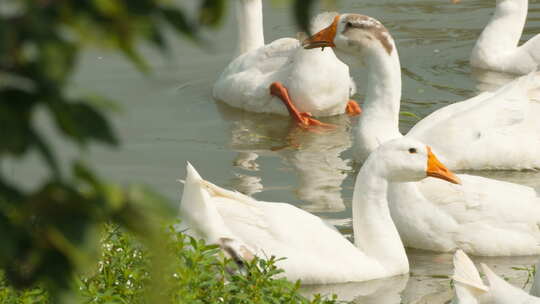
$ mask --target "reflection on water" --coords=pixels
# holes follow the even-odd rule
[[[411,270],[409,276],[400,276],[383,279],[357,283],[303,286],[301,290],[305,295],[316,294],[336,294],[342,299],[359,304],[398,304],[402,303],[413,304],[448,304],[454,296],[454,292],[451,286],[451,277],[453,273],[453,255],[449,253],[437,253],[414,249],[410,249],[406,251],[409,257]],[[512,257],[471,257],[476,264],[485,263],[499,275],[514,285],[526,290],[530,289],[532,282],[527,282],[527,270],[537,263],[538,257],[534,256]]]
[[[305,295],[319,294],[324,295],[337,294],[340,300],[351,301],[356,304],[397,304],[402,303],[401,298],[401,294],[407,284],[409,277],[408,275],[402,275],[389,278],[374,280],[363,282],[354,282],[342,284],[314,285],[303,286],[300,291]]]
[[[309,204],[301,206],[305,209],[314,212],[333,212],[345,210],[345,206],[341,197],[342,183],[347,176],[346,172],[351,170],[347,160],[341,159],[341,154],[351,146],[351,140],[349,124],[349,118],[344,115],[338,117],[330,118],[329,122],[334,124],[338,127],[330,132],[320,133],[306,132],[296,127],[289,135],[290,140],[294,140],[295,148],[285,149],[279,153],[286,163],[295,169],[299,184],[296,190],[298,197]]]
[[[260,177],[247,175],[238,173],[234,173],[235,177],[232,178],[228,187],[236,190],[244,194],[248,195],[252,195],[260,192],[263,190],[263,186],[261,182],[262,179]]]
[[[234,166],[251,171],[259,171],[259,165],[255,162],[260,153],[268,154],[272,153],[281,158],[286,167],[292,169],[298,180],[298,185],[293,191],[301,201],[308,203],[301,206],[305,210],[317,212],[332,212],[343,211],[345,207],[341,194],[341,185],[351,168],[346,160],[342,159],[341,154],[351,146],[350,125],[350,120],[348,116],[344,115],[326,118],[325,122],[335,125],[335,129],[306,131],[298,127],[287,117],[282,117],[274,115],[247,113],[230,107],[222,103],[218,103],[218,109],[224,119],[231,120],[231,132],[230,148],[238,153],[233,162]],[[231,183],[236,190],[246,193],[254,193],[263,189],[259,177],[257,187],[253,184],[254,176],[243,175],[239,182]],[[246,185],[250,186],[246,191]]]
[[[254,152],[239,152],[236,158],[234,159],[233,164],[234,166],[242,168],[246,170],[253,171],[258,171],[259,169],[259,165],[254,161],[258,158],[258,154]]]
[[[407,251],[410,262],[411,271],[407,286],[402,293],[402,303],[413,304],[447,304],[454,296],[450,278],[453,273],[453,255],[449,253],[435,253],[421,250],[411,249]],[[511,257],[477,257],[471,256],[472,260],[478,265],[481,263],[485,263],[499,275],[512,284],[529,291],[532,282],[527,282],[527,278],[528,274],[526,270],[520,270],[515,268],[530,268],[537,263],[539,257],[535,256]]]

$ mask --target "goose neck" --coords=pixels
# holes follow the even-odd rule
[[[472,53],[485,51],[492,54],[496,53],[497,54],[513,49],[518,45],[526,20],[528,5],[528,0],[507,0],[503,1],[497,1],[497,5],[494,13],[490,20],[482,32]]]
[[[399,116],[401,93],[401,68],[397,51],[394,47],[390,55],[384,51],[370,53],[364,58],[367,66],[368,77],[366,91],[366,96],[362,116],[370,120],[376,120],[384,124],[386,128],[390,128],[394,130],[398,130]]]
[[[368,256],[378,261],[391,273],[399,273],[408,270],[408,261],[404,247],[396,227],[391,217],[387,199],[388,181],[380,173],[384,168],[384,163],[375,162],[373,158],[368,158],[361,169],[357,177],[354,190],[352,207],[353,215],[353,228],[355,245],[364,253]]]
[[[361,161],[366,159],[380,144],[392,139],[401,137],[399,130],[399,116],[401,93],[401,71],[398,54],[395,49],[389,54],[384,51],[363,57],[367,67],[368,77],[365,102],[362,107],[363,112],[359,119],[358,127],[355,135],[356,139],[357,147],[355,148],[356,158]]]
[[[238,55],[239,55],[258,48],[264,45],[263,19],[262,8],[262,0],[236,0],[236,10],[238,29]]]

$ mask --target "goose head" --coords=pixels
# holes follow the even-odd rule
[[[383,24],[374,18],[365,15],[357,14],[342,14],[334,17],[333,22],[328,26],[310,37],[303,42],[304,48],[308,49],[322,47],[334,47],[343,52],[356,55],[369,52],[384,52],[390,55],[395,49],[395,45],[393,39]]]
[[[414,139],[404,137],[402,138],[389,141],[380,146],[375,152],[371,154],[366,163],[371,161],[373,157],[379,173],[387,180],[391,182],[412,182],[421,180],[428,176],[441,179],[456,184],[461,184],[459,178],[450,171],[440,162],[432,151],[430,147]]]

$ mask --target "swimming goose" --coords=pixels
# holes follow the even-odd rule
[[[528,0],[496,0],[495,12],[481,34],[474,47],[470,58],[470,62],[473,67],[490,70],[515,74],[526,74],[537,70],[540,66],[540,34],[538,34],[519,47],[518,44],[524,28],[528,9]]]
[[[353,196],[353,220],[354,244],[350,242],[333,227],[320,218],[289,204],[259,201],[239,193],[226,190],[202,179],[191,165],[187,164],[187,174],[180,207],[182,224],[189,234],[204,239],[209,243],[220,245],[222,249],[235,259],[250,259],[254,256],[265,258],[272,255],[287,258],[278,262],[278,266],[285,270],[284,275],[291,280],[301,279],[304,284],[322,284],[369,280],[403,274],[409,272],[409,265],[403,245],[389,213],[386,196],[388,183],[418,181],[429,175],[455,184],[460,182],[435,156],[427,146],[413,139],[404,138],[386,143],[374,152],[364,164],[358,175]]]
[[[453,170],[522,169],[540,168],[540,103],[529,99],[529,94],[540,86],[540,73],[532,73],[515,80],[493,92],[485,92],[472,98],[439,109],[419,122],[406,134],[430,145],[440,155],[442,160]],[[401,92],[401,70],[398,53],[391,35],[379,21],[367,16],[356,14],[344,14],[334,20],[333,24],[305,41],[305,47],[309,48],[331,46],[358,57],[366,64],[368,76],[363,114],[356,135],[359,148],[355,151],[360,162],[366,158],[373,149],[386,140],[402,136],[398,129]]]
[[[429,179],[413,183],[394,183],[389,186],[388,200],[394,222],[406,246],[422,249],[447,252],[460,248],[471,254],[494,256],[540,254],[540,200],[533,188],[471,175],[459,175],[463,185],[459,187]],[[492,93],[483,93],[474,98],[439,109],[418,123],[406,136],[428,142],[437,154],[443,154],[442,161],[450,164],[449,168],[470,169],[521,168],[539,167],[540,158],[540,122],[537,118],[540,113],[538,105],[528,101],[525,87],[529,86],[535,75],[527,75]],[[337,34],[331,35],[324,29],[306,42],[306,46],[334,46],[360,57],[367,66],[368,78],[365,101],[357,132],[357,149],[363,157],[373,151],[382,143],[392,139],[403,137],[398,128],[398,120],[401,92],[401,83],[399,59],[394,41],[384,26],[378,21],[370,17],[356,14],[343,14],[336,22]]]
[[[524,291],[512,285],[497,275],[486,265],[482,263],[481,266],[487,278],[489,285],[484,284],[475,266],[468,256],[462,250],[457,250],[454,256],[454,273],[453,277],[455,290],[455,297],[452,304],[476,304],[480,303],[489,304],[536,304],[540,303],[540,298],[535,297],[528,294]]]
[[[213,97],[235,107],[254,112],[272,113],[292,116],[299,125],[306,127],[313,125],[324,125],[311,116],[331,116],[347,112],[352,115],[359,114],[361,110],[357,103],[349,98],[355,93],[355,86],[349,74],[348,66],[340,61],[330,48],[323,51],[303,49],[297,39],[289,38],[282,38],[265,45],[263,36],[262,5],[261,0],[236,0],[239,35],[239,56],[228,65],[215,84],[213,90]],[[311,28],[316,31],[331,23],[336,14],[323,13],[314,18]]]

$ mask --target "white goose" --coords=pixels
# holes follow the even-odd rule
[[[457,187],[431,179],[415,183],[390,184],[388,198],[393,219],[406,246],[436,251],[452,251],[458,248],[475,255],[517,255],[540,254],[540,200],[533,188],[475,176],[460,175],[463,186]],[[449,163],[450,169],[527,168],[540,166],[540,114],[540,106],[527,100],[527,87],[533,79],[534,74],[518,79],[493,93],[484,93],[474,98],[439,109],[418,123],[406,136],[416,138],[431,145],[437,154],[442,154],[442,161]],[[368,77],[365,101],[357,132],[358,150],[363,157],[388,140],[403,137],[398,128],[398,120],[401,92],[400,64],[396,48],[391,36],[380,22],[370,17],[356,14],[344,14],[336,21],[338,29],[333,37],[325,30],[316,34],[306,42],[306,47],[335,45],[339,49],[361,57],[367,67]]]
[[[540,75],[533,73],[515,80],[494,92],[485,92],[473,98],[444,107],[427,116],[415,125],[406,135],[431,145],[452,170],[520,169],[540,168],[540,103],[529,99],[529,94],[540,86]],[[340,50],[359,57],[367,66],[368,76],[363,116],[360,121],[356,137],[360,147],[355,151],[360,161],[366,158],[381,142],[402,136],[398,129],[401,92],[401,70],[398,52],[391,36],[380,22],[370,17],[356,14],[343,14],[333,25],[321,31],[305,42],[306,47],[336,46]]]
[[[297,39],[289,38],[282,38],[265,45],[263,36],[262,5],[261,0],[236,0],[239,35],[239,56],[228,65],[214,85],[213,94],[215,98],[235,107],[254,112],[274,113],[284,115],[290,114],[301,126],[318,125],[322,124],[310,116],[330,116],[346,112],[352,115],[359,114],[361,110],[357,103],[348,98],[355,92],[354,82],[350,79],[348,66],[340,61],[330,48],[323,51],[303,49]],[[331,23],[336,14],[323,13],[313,19],[312,26],[315,31]]]
[[[487,25],[482,32],[474,47],[470,58],[470,62],[473,67],[490,70],[515,74],[526,74],[534,71],[540,67],[540,34],[536,35],[518,48],[518,44],[524,28],[528,9],[528,0],[497,0],[496,5],[495,12]]]
[[[324,222],[320,218],[289,204],[258,201],[242,194],[226,190],[203,180],[191,165],[187,165],[187,174],[180,209],[182,223],[190,234],[221,246],[223,250],[236,259],[250,259],[255,255],[263,258],[273,255],[287,258],[277,263],[285,270],[284,275],[291,280],[302,279],[303,284],[320,284],[367,280],[404,274],[409,271],[408,260],[402,243],[390,215],[386,198],[389,182],[401,182],[418,181],[429,175],[455,183],[460,181],[439,162],[428,147],[413,139],[399,139],[385,144],[372,154],[359,172],[353,196],[353,216],[354,244],[350,242],[332,226]]]
[[[488,304],[540,304],[540,298],[529,295],[524,291],[510,284],[496,274],[485,264],[481,264],[482,269],[488,280],[489,286],[484,284],[474,264],[466,254],[462,250],[457,250],[454,256],[454,273],[453,277],[455,290],[455,296],[452,304],[477,304],[481,303]]]

